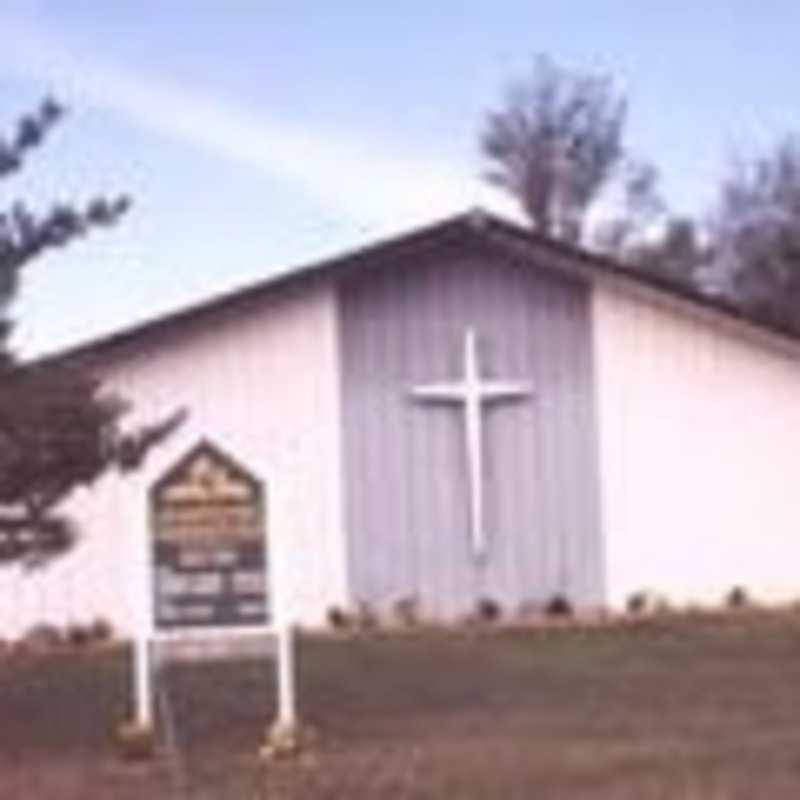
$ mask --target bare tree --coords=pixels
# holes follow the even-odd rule
[[[713,256],[711,269],[716,283],[744,308],[755,315],[800,330],[800,136],[789,136],[777,144],[771,152],[757,159],[737,164],[723,183],[710,225]]]
[[[591,234],[590,246],[619,260],[635,263],[636,257],[643,244],[641,240],[642,234],[655,223],[663,219],[666,213],[666,208],[658,189],[659,175],[654,166],[648,163],[629,159],[616,171],[621,195],[616,210],[597,224]]]
[[[713,288],[713,283],[704,278],[704,271],[707,267],[710,257],[710,250],[700,225],[691,217],[676,216],[668,218],[657,234],[649,240],[638,241],[624,251],[623,260],[640,270],[657,275],[661,278],[686,289],[694,289],[697,293],[710,292]]]
[[[543,234],[574,242],[581,240],[587,212],[626,160],[622,139],[627,109],[625,100],[617,94],[609,77],[573,73],[561,68],[543,55],[535,60],[532,73],[526,78],[511,84],[502,107],[488,114],[481,137],[482,150],[490,165],[486,178],[508,191],[517,199],[534,226]]]

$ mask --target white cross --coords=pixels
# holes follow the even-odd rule
[[[463,377],[460,381],[422,385],[412,388],[413,395],[422,400],[463,404],[469,492],[470,529],[474,556],[481,561],[486,555],[486,538],[483,517],[483,408],[486,403],[524,397],[532,392],[529,384],[509,381],[481,380],[475,330],[468,328],[465,333],[463,364]]]

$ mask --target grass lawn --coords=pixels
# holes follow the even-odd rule
[[[270,665],[252,661],[171,665],[166,677],[176,727],[179,756],[166,754],[147,766],[123,765],[115,759],[109,733],[126,712],[129,663],[124,651],[70,653],[0,660],[0,800],[83,800],[87,798],[229,800],[272,798],[503,798],[622,798],[626,800],[794,798],[800,794],[800,614],[735,615],[721,620],[676,618],[611,629],[377,636],[345,639],[305,638],[300,649],[301,714],[318,731],[319,741],[300,759],[263,765],[254,757],[275,696]]]

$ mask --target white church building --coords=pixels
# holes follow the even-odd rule
[[[683,294],[645,275],[551,241],[483,213],[468,213],[111,335],[63,355],[90,366],[108,386],[133,402],[137,421],[157,420],[183,406],[189,418],[133,477],[108,476],[70,502],[83,534],[76,547],[41,570],[0,569],[0,636],[12,636],[39,622],[86,622],[101,616],[125,632],[150,614],[159,624],[217,623],[281,616],[309,625],[324,624],[329,611],[365,604],[385,615],[401,600],[414,600],[423,618],[460,619],[486,597],[510,615],[561,594],[577,608],[621,607],[632,593],[650,589],[676,602],[718,603],[734,585],[765,601],[800,599],[800,341],[741,319],[732,309]],[[212,547],[217,524],[246,544],[236,552]]]

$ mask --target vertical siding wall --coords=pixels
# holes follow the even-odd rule
[[[602,597],[601,554],[597,528],[595,443],[593,424],[590,329],[587,291],[580,285],[542,271],[484,258],[432,258],[426,263],[403,263],[349,279],[341,288],[346,515],[351,596],[387,611],[398,598],[418,596],[425,614],[447,619],[473,610],[477,597],[490,596],[512,612],[525,602],[541,602],[560,590],[581,604],[596,604]],[[484,376],[529,381],[535,389],[532,397],[490,406],[485,432],[485,517],[489,544],[486,568],[477,568],[470,549],[463,413],[453,406],[417,402],[409,394],[415,384],[456,379],[462,375],[464,336],[467,325],[476,327]]]
[[[345,569],[340,500],[340,430],[337,323],[334,292],[328,287],[306,285],[280,292],[245,310],[218,314],[191,328],[172,332],[114,355],[106,369],[107,383],[133,401],[137,420],[153,420],[183,405],[191,412],[187,424],[149,459],[145,469],[126,481],[110,478],[78,497],[72,507],[86,534],[76,550],[39,573],[25,575],[16,570],[0,571],[0,635],[14,635],[38,620],[87,621],[98,614],[129,631],[144,598],[143,558],[149,557],[147,490],[159,476],[202,437],[209,438],[253,471],[265,483],[271,578],[278,614],[285,600],[298,618],[311,623],[323,621],[328,606],[342,603],[345,596]]]
[[[718,602],[735,584],[764,599],[800,598],[800,362],[704,321],[599,286],[593,296],[600,427],[603,525],[608,554],[608,581],[612,601],[621,605],[630,593],[646,587],[663,593],[673,600]]]

